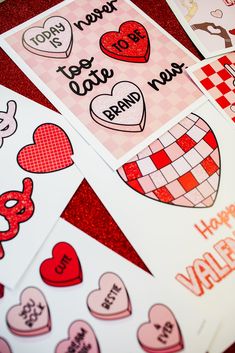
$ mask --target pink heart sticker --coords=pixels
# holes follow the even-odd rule
[[[88,297],[87,302],[88,307],[92,315],[100,319],[107,320],[112,320],[124,318],[130,315],[132,310],[130,301],[128,293],[124,284],[122,280],[114,273],[109,272],[102,275],[99,281],[99,289],[92,291]]]
[[[210,12],[211,15],[216,18],[222,18],[223,17],[223,13],[220,9],[216,9],[216,10]]]
[[[144,130],[146,118],[146,112],[144,98],[141,91],[134,83],[127,81],[122,81],[114,85],[111,94],[102,94],[97,96],[91,101],[90,108],[90,112],[91,116],[95,122],[109,129],[127,132],[140,132]]]
[[[94,332],[90,325],[84,321],[80,320],[79,320],[72,323],[69,329],[69,334],[68,339],[66,339],[60,342],[57,346],[55,350],[55,353],[61,353],[70,352],[74,351],[74,347],[78,348],[77,349],[76,352],[81,352],[81,351],[85,352],[94,353],[100,353],[99,345]]]
[[[149,322],[141,325],[138,330],[137,335],[139,342],[143,349],[145,351],[149,353],[174,353],[179,351],[183,349],[184,345],[183,340],[179,326],[174,316],[174,315],[168,307],[162,304],[156,304],[152,306],[149,312]]]
[[[0,337],[0,353],[12,353],[11,349],[8,343],[4,339]]]
[[[52,58],[66,58],[70,55],[72,48],[73,41],[73,37],[72,28],[69,22],[64,18],[60,16],[54,16],[47,19],[44,23],[42,27],[32,27],[26,30],[23,35],[22,40],[23,46],[29,51],[37,55]]]
[[[51,322],[49,309],[45,298],[42,292],[38,289],[34,287],[28,287],[22,292],[20,300],[20,304],[13,307],[8,311],[7,316],[7,323],[10,330],[15,335],[28,337],[40,335],[48,333],[51,329]]]

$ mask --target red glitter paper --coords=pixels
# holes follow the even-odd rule
[[[142,268],[147,270],[144,264],[134,250],[86,181],[84,180],[62,214],[63,218],[87,233],[91,236]],[[55,5],[61,1],[55,0],[7,0],[0,4],[0,34]],[[192,52],[200,58],[202,58],[197,50],[179,23],[167,4],[165,0],[133,0],[134,3],[178,40]],[[0,48],[0,84],[4,85],[49,108],[56,110],[48,100],[43,95],[20,70],[4,52]],[[230,353],[235,352],[235,345],[225,352]]]

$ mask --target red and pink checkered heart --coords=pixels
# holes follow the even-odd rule
[[[214,134],[207,123],[198,116],[194,114],[190,114],[151,144],[128,162],[117,170],[122,179],[132,188],[141,194],[157,201],[174,205],[186,207],[209,207],[214,204],[218,191],[220,179],[220,154],[218,144]]]
[[[22,169],[32,173],[48,173],[57,171],[63,169],[67,168],[73,164],[71,157],[73,154],[73,150],[69,139],[65,132],[58,126],[53,124],[46,123],[39,126],[34,132],[33,136],[34,144],[28,145],[22,148],[18,154],[17,159],[18,163]]]

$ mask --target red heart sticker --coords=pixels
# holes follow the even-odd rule
[[[136,21],[127,21],[122,24],[119,29],[119,32],[114,31],[108,32],[103,35],[100,40],[100,47],[103,52],[107,55],[115,59],[123,61],[139,63],[144,63],[149,60],[150,50],[150,44],[148,34],[144,26]]]
[[[45,283],[51,286],[59,287],[63,287],[75,285],[81,283],[83,279],[82,270],[81,265],[75,250],[71,245],[65,242],[60,242],[53,247],[52,254],[52,258],[46,260],[41,264],[40,269],[40,274],[42,278]]]
[[[26,146],[22,148],[18,154],[17,159],[18,163],[22,169],[32,173],[48,173],[53,172],[64,169],[74,164],[71,158],[73,154],[73,149],[69,139],[65,132],[58,125],[46,123],[39,126],[34,132],[33,137],[34,143]]]

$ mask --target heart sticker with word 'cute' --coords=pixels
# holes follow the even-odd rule
[[[198,116],[194,114],[190,114],[156,140],[140,153],[133,158],[117,170],[119,174],[126,184],[139,193],[156,201],[178,206],[203,208],[212,206],[214,204],[218,191],[220,179],[220,154],[217,141],[213,132],[207,123]]]
[[[39,126],[34,132],[33,137],[34,143],[26,146],[22,148],[18,154],[17,159],[19,166],[23,169],[29,172],[34,173],[48,173],[58,171],[70,167],[74,163],[71,157],[73,154],[73,149],[69,139],[65,132],[58,126],[54,124],[47,123]]]
[[[92,292],[90,294],[88,297],[87,302],[88,307],[92,315],[100,319],[106,320],[110,320],[121,319],[126,317],[130,315],[132,310],[129,296],[125,286],[122,280],[114,273],[109,272],[102,275],[99,281],[99,289]]]
[[[149,310],[149,322],[142,324],[139,328],[137,333],[137,337],[140,344],[144,351],[148,353],[174,353],[183,350],[184,346],[182,335],[178,324],[174,316],[174,315],[168,307],[162,304],[156,304]]]
[[[13,307],[8,311],[7,316],[7,323],[9,328],[12,333],[19,336],[23,336],[27,337],[36,336],[48,333],[51,329],[51,321],[49,309],[45,298],[42,292],[38,289],[34,287],[28,287],[23,291],[21,295],[20,304]]]
[[[82,320],[79,320],[72,323],[69,329],[69,333],[68,338],[60,342],[57,346],[55,350],[55,353],[59,353],[72,352],[74,351],[74,347],[77,347],[82,349],[82,351],[92,353],[100,353],[99,345],[94,332],[90,325],[86,322]],[[81,351],[79,348],[77,352]]]
[[[44,23],[42,27],[32,27],[26,30],[23,35],[22,40],[23,45],[26,49],[34,54],[45,57],[54,58],[67,58],[70,54],[72,49],[73,41],[73,37],[72,28],[69,22],[65,18],[58,16],[54,16],[47,19]]]
[[[100,40],[100,47],[104,54],[108,55],[109,57],[123,61],[129,62],[140,63],[144,63],[149,60],[150,52],[150,43],[147,31],[143,25],[135,21],[129,21],[122,23],[118,31],[113,31],[103,34]]]
[[[127,81],[121,81],[112,88],[111,94],[102,94],[97,96],[91,101],[90,108],[90,113],[93,120],[97,123],[109,129],[127,132],[140,132],[144,130],[146,118],[146,112],[144,98],[142,93],[138,86],[131,82]]]
[[[51,286],[59,287],[63,287],[75,285],[81,283],[83,278],[81,265],[75,250],[71,245],[65,242],[60,242],[55,245],[52,251],[52,256],[54,257],[44,260],[40,267],[40,274],[44,282]]]
[[[6,341],[6,340],[0,337],[0,353],[12,353],[12,351],[9,345]]]

